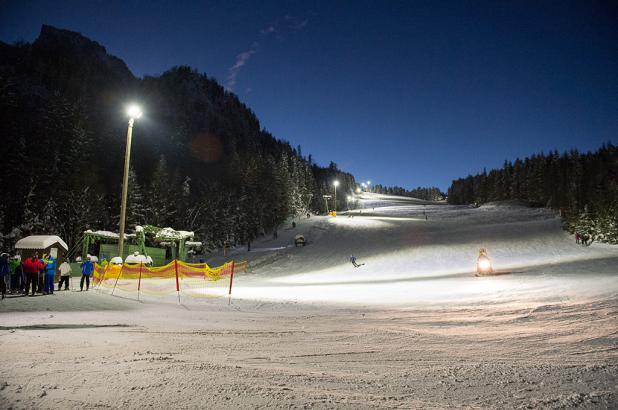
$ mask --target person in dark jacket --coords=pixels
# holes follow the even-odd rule
[[[80,283],[80,291],[83,291],[84,281],[86,282],[86,291],[88,291],[90,282],[90,275],[93,273],[94,269],[94,265],[89,255],[87,258],[80,266],[82,270],[82,277]]]
[[[0,255],[0,287],[1,299],[5,298],[7,288],[6,285],[6,281],[9,277],[10,273],[10,270],[8,262],[8,254],[4,253]]]

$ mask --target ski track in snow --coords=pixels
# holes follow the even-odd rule
[[[550,210],[495,203],[478,208],[438,204],[404,198],[365,194],[357,209],[336,218],[316,217],[295,220],[298,227],[280,229],[278,239],[264,238],[253,243],[251,253],[242,248],[232,250],[234,260],[250,259],[253,270],[236,276],[231,304],[225,299],[185,300],[180,307],[174,299],[137,301],[96,292],[58,292],[53,296],[28,298],[12,297],[0,303],[0,402],[3,408],[268,408],[616,408],[618,404],[618,247],[600,244],[582,248],[560,228],[560,221]],[[504,275],[478,278],[472,274],[479,247],[486,247],[497,269],[512,272]],[[308,241],[307,247],[293,247],[293,237],[302,232]],[[354,269],[348,260],[352,253],[366,266]],[[209,262],[215,264],[224,258],[215,254]]]

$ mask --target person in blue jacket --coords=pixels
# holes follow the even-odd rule
[[[89,254],[86,259],[80,266],[82,270],[82,277],[80,283],[80,291],[83,291],[84,281],[86,281],[86,291],[88,291],[90,282],[90,275],[93,273],[94,269],[94,265],[91,259]]]
[[[56,258],[49,256],[44,258],[45,267],[44,290],[44,294],[53,294],[54,288],[54,280],[56,271],[56,267],[57,263]]]

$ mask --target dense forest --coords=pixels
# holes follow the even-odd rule
[[[340,181],[339,192],[352,192],[356,185],[352,175],[342,172],[332,163],[327,167],[318,166],[298,148],[277,139],[263,129],[255,115],[235,96],[206,75],[186,67],[176,67],[156,77],[135,78],[122,60],[108,54],[103,46],[74,32],[43,26],[39,37],[31,44],[0,44],[0,159],[0,183],[3,188],[3,200],[0,204],[0,246],[6,247],[27,234],[56,233],[72,245],[85,229],[118,231],[121,185],[127,129],[126,106],[129,101],[139,101],[147,114],[135,122],[128,199],[127,228],[143,223],[195,231],[199,239],[214,248],[228,238],[241,244],[274,230],[290,217],[325,211],[322,195],[331,193],[334,178]],[[344,207],[345,195],[340,195],[339,207]]]
[[[430,201],[439,201],[444,200],[446,195],[440,191],[440,189],[436,187],[418,187],[411,190],[408,190],[402,187],[396,186],[388,187],[380,184],[377,184],[369,189],[370,191],[376,193],[390,195],[405,196]]]
[[[535,155],[529,158],[518,159],[513,162],[506,161],[501,169],[494,170],[454,181],[448,191],[448,203],[453,204],[474,204],[479,205],[487,202],[514,199],[527,201],[558,210],[563,218],[567,230],[589,235],[593,240],[611,243],[618,243],[618,148],[609,142],[595,152],[581,153],[575,150],[561,154],[555,151],[548,154]]]

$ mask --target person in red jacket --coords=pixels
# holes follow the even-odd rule
[[[33,255],[22,262],[22,267],[24,272],[26,276],[26,283],[24,295],[28,295],[29,287],[32,286],[32,296],[34,296],[37,288],[39,271],[43,269],[43,264],[38,257],[37,252]]]

